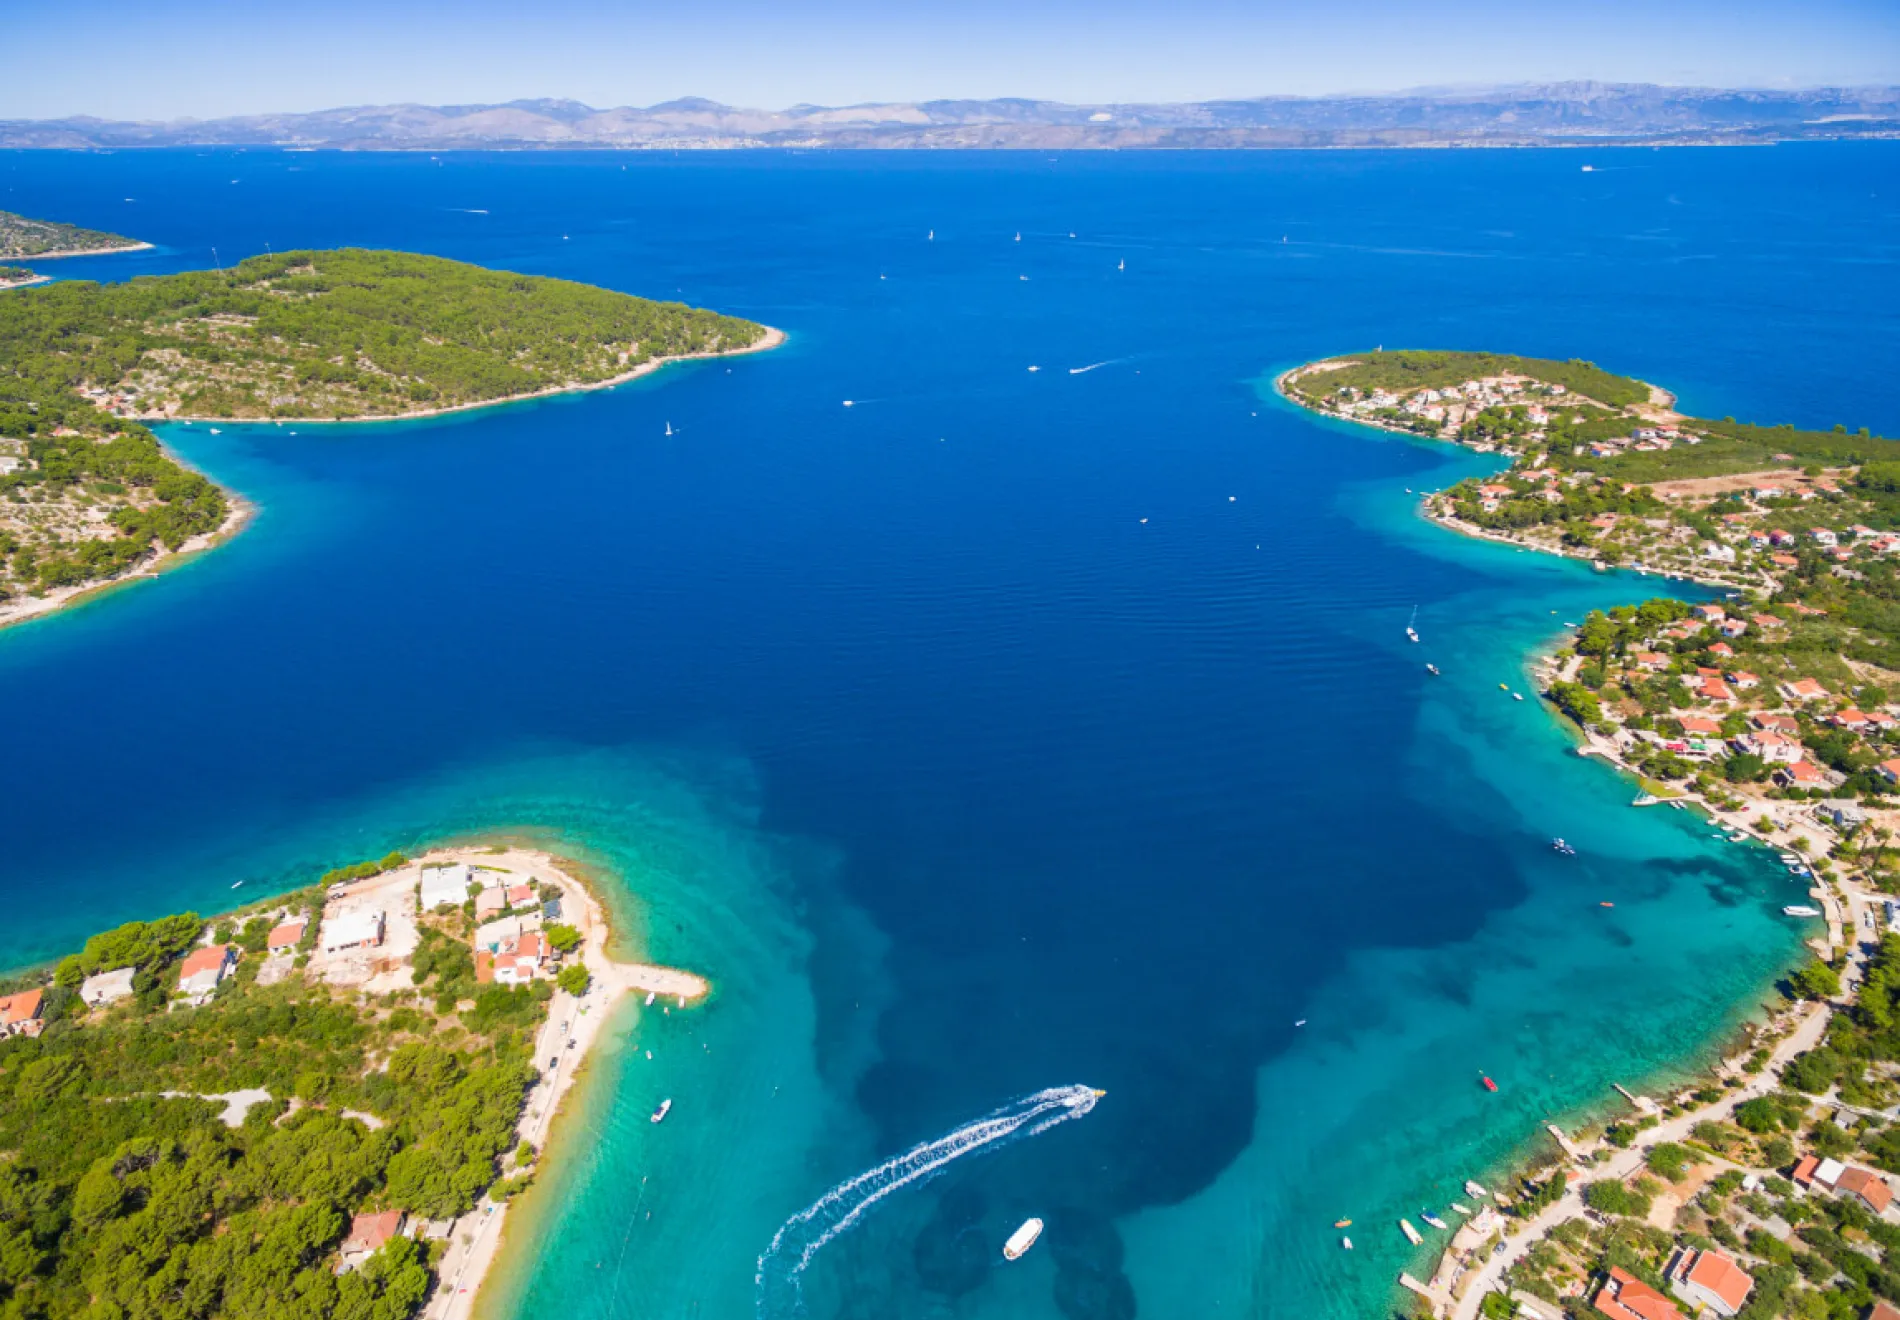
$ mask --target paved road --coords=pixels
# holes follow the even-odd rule
[[[1727,1118],[1739,1103],[1777,1089],[1780,1069],[1797,1054],[1819,1043],[1831,1013],[1831,1006],[1818,1006],[1775,1049],[1768,1067],[1714,1104],[1663,1122],[1642,1134],[1641,1144],[1616,1152],[1609,1160],[1588,1170],[1588,1181],[1634,1174],[1649,1148],[1659,1143],[1683,1140],[1699,1122]],[[1582,1216],[1581,1181],[1566,1192],[1563,1198],[1532,1220],[1526,1229],[1508,1240],[1504,1254],[1487,1259],[1467,1280],[1465,1290],[1451,1311],[1452,1320],[1476,1320],[1484,1294],[1495,1290],[1503,1273],[1525,1256],[1533,1245],[1558,1224]]]

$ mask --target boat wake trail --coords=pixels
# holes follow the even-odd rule
[[[785,1221],[758,1260],[756,1316],[763,1320],[803,1313],[800,1277],[821,1249],[850,1228],[877,1203],[898,1190],[931,1177],[959,1158],[998,1149],[1090,1112],[1102,1093],[1076,1085],[1043,1090],[1021,1097],[975,1121],[903,1153],[832,1188],[815,1203]]]
[[[1068,369],[1069,374],[1083,374],[1105,366],[1127,361],[1127,358],[1106,360],[1080,367]]]

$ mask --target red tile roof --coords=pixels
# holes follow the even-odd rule
[[[1890,1186],[1880,1175],[1869,1170],[1849,1167],[1836,1182],[1836,1189],[1841,1192],[1858,1195],[1877,1213],[1883,1211],[1891,1201],[1892,1193]]]
[[[300,919],[278,925],[271,930],[267,938],[267,949],[273,951],[294,946],[299,943],[307,927],[307,919]]]
[[[1598,1293],[1594,1301],[1595,1309],[1614,1320],[1683,1320],[1682,1313],[1669,1298],[1619,1268],[1611,1268],[1608,1285]]]
[[[402,1210],[390,1210],[379,1213],[355,1215],[352,1219],[350,1232],[343,1244],[343,1250],[373,1252],[399,1233],[405,1216]]]
[[[180,980],[187,979],[201,972],[220,968],[228,956],[232,946],[225,944],[213,944],[193,951],[183,962],[180,972]]]
[[[1733,1260],[1719,1251],[1706,1250],[1697,1254],[1689,1268],[1682,1276],[1686,1282],[1705,1288],[1720,1298],[1733,1311],[1740,1310],[1753,1286],[1753,1277]]]
[[[0,1026],[11,1026],[30,1021],[38,1016],[43,998],[43,990],[36,988],[0,998]]]

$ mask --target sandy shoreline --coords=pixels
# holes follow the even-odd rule
[[[445,407],[388,414],[342,418],[308,416],[292,418],[259,417],[241,418],[158,413],[129,414],[130,419],[145,423],[176,422],[207,423],[235,426],[296,425],[325,425],[392,422],[424,419],[535,400],[615,388],[677,362],[727,358],[768,351],[782,345],[788,337],[783,330],[767,326],[761,339],[742,348],[653,358],[621,374],[599,382],[567,384],[546,389]]]
[[[220,484],[233,510],[215,532],[190,540],[176,552],[161,549],[134,569],[116,577],[0,603],[0,629],[45,616],[84,599],[154,577],[234,538],[255,514],[257,506]],[[736,356],[771,350],[786,342],[787,334],[769,325],[760,340],[741,349],[655,358],[615,378],[591,384],[567,386],[451,407],[383,416],[336,419],[239,419],[148,414],[130,418],[143,422],[202,422],[252,426],[293,421],[300,424],[377,423],[422,419],[575,393],[609,389],[651,373],[671,363]],[[168,456],[185,466],[191,467],[167,447]],[[210,474],[200,473],[217,484]]]
[[[147,242],[134,242],[123,245],[103,248],[61,250],[0,258],[0,261],[14,262],[19,261],[36,261],[83,257],[111,255],[144,250],[152,250],[155,245]]]
[[[176,552],[160,547],[131,570],[114,577],[75,586],[55,589],[40,596],[18,598],[0,602],[0,630],[49,615],[76,603],[125,588],[141,581],[154,579],[233,539],[257,512],[256,504],[226,489],[225,494],[231,507],[225,519],[214,531],[189,539]]]
[[[421,860],[429,864],[456,860],[531,872],[561,886],[563,921],[582,930],[583,944],[575,956],[593,973],[589,992],[579,1000],[557,990],[532,1055],[543,1076],[529,1092],[517,1125],[517,1137],[537,1147],[536,1178],[549,1167],[552,1146],[564,1138],[565,1100],[581,1075],[596,1043],[633,994],[668,998],[670,1008],[702,1005],[712,986],[695,973],[645,963],[616,961],[608,955],[615,936],[606,908],[582,865],[543,851],[510,846],[498,853],[486,848],[462,847],[434,849]],[[496,1206],[485,1201],[453,1225],[449,1247],[440,1264],[436,1290],[420,1314],[426,1320],[468,1320],[505,1241],[506,1223],[513,1201]],[[550,1072],[546,1066],[552,1058],[560,1061]],[[521,1197],[538,1195],[532,1186]]]

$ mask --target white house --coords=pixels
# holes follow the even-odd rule
[[[125,967],[93,975],[85,979],[80,992],[82,1000],[90,1007],[101,1007],[131,996],[133,992],[133,980],[136,968]]]
[[[321,947],[326,954],[358,948],[379,946],[384,938],[385,916],[381,910],[365,909],[340,914],[334,917],[325,917],[321,932]]]
[[[178,990],[196,1000],[209,996],[235,965],[238,955],[235,946],[227,944],[216,944],[194,950],[181,965]]]
[[[444,902],[458,908],[467,901],[472,882],[471,869],[466,863],[444,866],[425,867],[421,869],[420,895],[422,911],[432,911]]]

